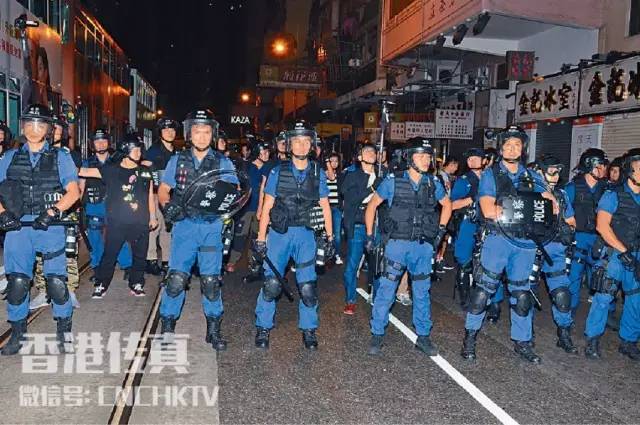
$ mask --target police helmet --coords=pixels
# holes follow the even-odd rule
[[[522,144],[522,151],[521,158],[527,156],[528,148],[529,138],[526,132],[522,128],[518,126],[512,125],[500,131],[495,134],[495,138],[498,148],[502,155],[502,148],[506,141],[510,139],[515,138],[521,140]]]
[[[606,154],[603,150],[596,148],[590,148],[583,152],[580,158],[578,166],[579,171],[586,173],[590,173],[599,165],[607,165],[607,158]]]
[[[208,109],[198,109],[188,113],[183,123],[184,137],[187,142],[191,141],[191,128],[195,125],[209,125],[212,129],[213,136],[211,140],[217,143],[219,136],[219,123],[215,119],[212,111]]]
[[[488,162],[493,161],[495,162],[499,157],[499,153],[498,153],[497,149],[490,147],[491,148],[486,148],[484,151],[484,159],[488,161]]]
[[[49,108],[41,104],[29,104],[24,110],[20,118],[21,121],[33,121],[37,120],[46,122],[50,124],[53,122],[53,114]]]
[[[252,146],[251,147],[251,157],[254,158],[259,158],[259,156],[264,150],[269,151],[270,149],[270,144],[261,139],[256,139]]]
[[[97,140],[106,140],[111,143],[111,136],[109,132],[105,129],[101,128],[97,128],[90,137],[92,142],[94,142]]]
[[[485,154],[484,150],[480,148],[470,148],[465,151],[463,156],[465,160],[475,156],[476,157],[484,158]]]
[[[124,136],[122,141],[119,146],[119,151],[127,157],[135,148],[140,148],[142,152],[144,149],[144,143],[141,138],[137,134],[133,133],[129,133]]]
[[[308,122],[304,120],[297,120],[288,126],[287,130],[285,132],[285,137],[287,148],[287,152],[291,152],[291,142],[294,137],[302,136],[306,136],[310,137],[311,141],[311,149],[314,149],[316,146],[318,141],[318,137],[314,127]]]
[[[416,167],[413,159],[413,155],[417,153],[426,153],[431,155],[432,161],[435,153],[430,140],[422,137],[414,137],[407,140],[405,146],[404,153],[405,159],[408,165],[415,170],[421,173],[424,173]]]
[[[624,160],[622,169],[627,177],[631,177],[633,172],[632,167],[632,163],[636,161],[640,161],[640,148],[633,148],[628,151],[624,156]]]
[[[54,126],[58,126],[62,128],[62,136],[61,141],[64,146],[68,143],[69,135],[69,125],[65,116],[63,115],[54,115],[52,121]]]
[[[177,121],[170,118],[164,118],[160,118],[156,123],[156,127],[159,132],[164,129],[170,128],[178,131],[179,125]]]
[[[557,168],[559,174],[564,168],[564,164],[558,158],[551,154],[545,154],[540,157],[536,162],[539,169],[546,173],[547,173],[550,168]]]

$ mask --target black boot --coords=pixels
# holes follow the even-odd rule
[[[416,341],[415,348],[430,356],[434,356],[438,355],[438,350],[436,346],[432,343],[429,336],[418,336]]]
[[[590,359],[597,359],[601,358],[599,343],[600,341],[600,337],[595,337],[587,339],[587,344],[585,348],[585,356]]]
[[[27,322],[26,318],[21,320],[9,322],[11,325],[11,335],[9,340],[5,346],[0,351],[2,355],[14,355],[18,353],[22,346],[27,327]]]
[[[145,272],[153,275],[158,276],[160,275],[162,271],[159,264],[157,260],[147,260],[147,262]]]
[[[579,351],[572,341],[571,336],[570,327],[557,327],[557,335],[558,337],[556,345],[564,350],[566,353],[575,354]]]
[[[303,341],[305,348],[313,351],[317,350],[318,346],[318,343],[315,329],[308,329],[310,330],[306,330],[302,331]]]
[[[530,342],[528,341],[516,341],[514,344],[514,351],[521,356],[520,357],[529,362],[534,363],[540,363],[543,359],[534,352]]]
[[[265,328],[258,327],[257,330],[255,338],[255,346],[260,349],[267,350],[269,347],[269,340],[270,330]]]
[[[225,351],[227,347],[227,342],[222,338],[220,326],[221,322],[221,317],[210,316],[206,316],[207,325],[207,329],[206,342],[211,343],[214,350],[219,351]]]
[[[486,317],[489,322],[493,324],[495,324],[499,321],[501,313],[500,303],[491,303],[487,308],[486,313]]]
[[[614,310],[608,312],[607,322],[606,323],[606,327],[614,331],[618,331],[619,329],[619,319],[616,315],[616,311]]]
[[[461,307],[463,311],[467,311],[469,304],[470,289],[468,273],[464,268],[464,266],[459,266],[456,276],[456,288],[459,298],[459,302]]]
[[[127,268],[123,270],[123,281],[125,282],[129,282],[130,268]]]
[[[640,351],[637,346],[638,343],[621,340],[618,350],[620,353],[628,357],[632,360],[636,361],[640,361]]]
[[[175,333],[176,319],[172,316],[161,316],[161,326],[162,344],[170,344],[173,342],[173,338]]]
[[[60,355],[66,352],[65,344],[70,342],[66,339],[65,335],[71,333],[72,325],[72,317],[62,318],[55,318],[57,323],[56,338],[59,351]]]
[[[477,336],[479,332],[478,330],[473,330],[465,329],[465,335],[463,341],[463,347],[461,353],[462,357],[467,360],[476,360],[476,342]]]
[[[382,354],[381,350],[383,343],[383,335],[377,335],[373,334],[371,338],[369,346],[368,354],[373,356],[377,356]]]

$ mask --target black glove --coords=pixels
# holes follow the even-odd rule
[[[627,271],[633,271],[635,270],[636,260],[629,252],[625,252],[618,255],[619,260]]]
[[[174,203],[169,202],[164,209],[164,215],[165,221],[173,224],[184,219],[185,217],[184,211],[182,207]]]
[[[435,237],[433,242],[433,246],[434,250],[437,250],[439,246],[447,232],[446,226],[441,224],[440,223],[438,230],[438,232]]]
[[[368,254],[372,254],[375,250],[377,248],[377,244],[375,239],[373,235],[367,235],[367,236],[365,244],[365,249]]]
[[[0,230],[7,232],[11,231],[20,230],[22,226],[21,225],[20,221],[14,214],[7,210],[4,210],[0,215]]]
[[[255,259],[260,262],[264,261],[264,257],[265,258],[267,254],[267,250],[266,241],[264,241],[254,240],[252,248],[252,250],[254,254]]]
[[[47,210],[46,210],[42,212],[41,212],[39,216],[34,220],[32,225],[33,229],[38,230],[47,230],[51,222],[53,221],[54,217],[48,214]]]

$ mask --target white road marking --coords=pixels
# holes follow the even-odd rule
[[[518,425],[518,422],[514,419],[501,408],[472,383],[446,360],[442,356],[438,355],[429,358],[437,365],[461,387],[466,391],[503,424]],[[389,321],[415,345],[418,336],[409,328],[392,314],[390,312],[389,317]],[[357,288],[357,292],[368,302],[369,298],[369,294],[362,288]]]

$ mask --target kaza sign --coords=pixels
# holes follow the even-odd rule
[[[251,120],[249,116],[244,116],[232,115],[230,121],[231,124],[236,124],[245,125],[251,124]]]
[[[610,111],[631,109],[640,107],[640,56],[635,56],[609,65],[596,66],[583,70],[582,77],[580,104],[580,115],[585,115]]]

